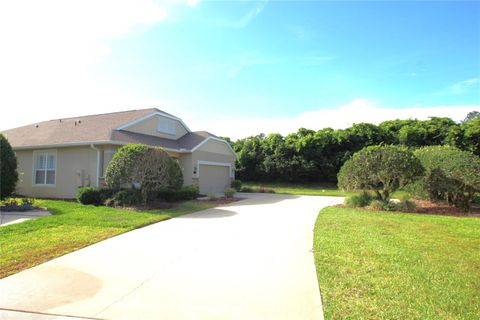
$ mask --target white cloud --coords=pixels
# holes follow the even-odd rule
[[[300,113],[291,117],[271,118],[267,117],[247,118],[241,118],[234,116],[222,118],[211,119],[201,119],[197,116],[187,120],[191,125],[192,129],[203,129],[207,128],[213,133],[223,136],[228,136],[234,139],[242,138],[261,133],[280,133],[284,135],[295,132],[302,127],[309,129],[317,130],[328,127],[336,129],[349,127],[354,123],[366,122],[377,124],[386,120],[399,119],[427,119],[434,116],[439,117],[449,117],[456,121],[462,120],[468,112],[475,110],[480,110],[480,106],[447,106],[425,107],[389,108],[381,105],[375,102],[363,99],[356,99],[351,102],[339,108],[322,109],[314,111]]]
[[[0,105],[2,112],[0,119],[0,130],[37,121],[80,114],[96,113],[140,106],[140,101],[132,88],[123,88],[104,75],[95,72],[96,66],[107,59],[112,49],[112,42],[134,32],[141,31],[165,20],[174,6],[183,5],[195,6],[199,1],[183,0],[79,0],[74,1],[54,0],[14,0],[0,2],[0,38],[2,42],[0,53]]]
[[[467,79],[454,84],[450,86],[444,90],[439,93],[441,95],[446,95],[451,94],[456,95],[463,94],[467,92],[471,89],[475,87],[479,90],[480,90],[480,78],[470,78],[472,79]]]
[[[244,28],[250,24],[258,15],[260,15],[269,1],[270,0],[263,0],[256,2],[254,6],[247,12],[244,15],[237,19],[226,19],[222,20],[219,22],[221,26],[226,27],[238,29]]]

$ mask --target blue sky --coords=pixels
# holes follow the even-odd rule
[[[135,1],[122,7],[119,15],[115,16],[116,2],[106,3],[104,20],[89,16],[89,1],[79,3],[85,10],[78,24],[91,22],[96,27],[85,31],[83,26],[70,26],[70,7],[56,8],[66,17],[53,26],[59,35],[55,40],[68,38],[65,43],[73,48],[82,44],[82,54],[75,54],[55,43],[43,53],[51,58],[44,69],[24,72],[34,75],[29,86],[38,88],[38,83],[51,84],[34,100],[48,111],[37,115],[54,119],[58,113],[63,116],[157,106],[205,129],[236,137],[266,131],[294,130],[300,126],[320,128],[331,123],[339,127],[366,120],[361,115],[370,112],[384,115],[379,118],[372,115],[371,122],[378,122],[387,117],[413,117],[424,118],[430,115],[445,115],[461,119],[468,110],[479,109],[480,101],[480,2],[443,1],[439,2],[343,1],[189,1],[185,4],[178,0],[152,1],[150,6],[139,8]],[[16,94],[11,100],[21,108],[30,108],[31,101]],[[66,92],[63,98],[50,88],[69,82],[73,85],[59,91]],[[41,19],[25,28],[36,28],[45,22]],[[0,129],[11,127],[12,121],[1,123]],[[53,80],[38,75],[54,73]],[[55,52],[61,51],[62,59],[55,59]],[[20,92],[26,88],[21,88],[12,88],[14,92]],[[269,123],[262,130],[257,127],[263,123]]]

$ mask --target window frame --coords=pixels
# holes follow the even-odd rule
[[[175,136],[177,135],[177,121],[175,120],[164,117],[159,117],[157,121],[157,132],[164,134]],[[165,130],[161,129],[161,122],[164,121],[164,123],[169,123],[173,124],[173,127],[168,129],[172,129],[171,131],[169,130]]]
[[[32,186],[37,187],[56,187],[57,175],[57,169],[58,161],[57,150],[33,150],[32,173]],[[40,155],[45,155],[45,169],[36,169],[37,160]],[[45,172],[45,176],[44,181],[46,183],[36,183],[36,172],[40,170]],[[54,178],[54,184],[47,184],[47,171],[55,171]],[[53,169],[48,169],[48,157],[52,154],[55,158],[55,164]]]

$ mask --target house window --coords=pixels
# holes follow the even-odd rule
[[[161,117],[158,121],[158,124],[157,129],[159,132],[174,135],[176,135],[176,121],[171,119]]]
[[[34,158],[34,185],[55,185],[56,177],[56,157],[57,157],[55,152],[36,152]]]

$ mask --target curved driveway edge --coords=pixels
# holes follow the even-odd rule
[[[0,320],[18,310],[33,312],[28,319],[46,319],[43,314],[110,319],[323,319],[322,309],[312,250],[314,224],[319,211],[322,207],[339,203],[344,199],[336,197],[296,196],[268,194],[239,194],[247,199],[227,205],[194,213],[135,230],[101,242],[0,280]]]

